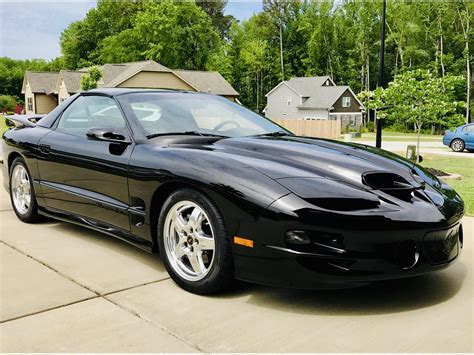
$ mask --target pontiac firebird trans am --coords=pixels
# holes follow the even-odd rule
[[[45,216],[78,224],[115,236],[150,252],[160,252],[167,270],[176,283],[190,292],[204,294],[222,291],[234,278],[263,284],[308,289],[353,287],[381,280],[409,277],[445,268],[457,258],[463,245],[463,232],[460,220],[464,213],[464,203],[455,191],[419,166],[394,154],[368,146],[296,136],[268,120],[224,98],[202,93],[133,89],[97,89],[70,97],[49,114],[36,121],[30,116],[10,116],[17,126],[4,133],[2,142],[4,183],[10,194],[14,211],[20,220],[31,224]]]

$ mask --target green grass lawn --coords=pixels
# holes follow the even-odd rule
[[[423,161],[421,165],[425,167],[429,167],[441,170],[450,173],[460,174],[463,178],[460,180],[447,180],[446,182],[456,190],[461,196],[465,202],[467,215],[474,216],[474,159],[457,157],[455,158],[447,156],[435,155],[431,154],[423,155]]]
[[[417,137],[416,133],[387,132],[386,132],[382,132],[382,141],[400,141],[402,142],[407,141],[412,142],[416,141]],[[420,137],[420,141],[427,142],[439,142],[443,139],[441,135],[436,135],[422,134]],[[361,141],[375,141],[376,136],[375,133],[362,133],[362,137],[353,139],[354,142]]]
[[[5,130],[7,130],[8,126],[7,126],[3,115],[0,114],[0,136],[2,135]]]

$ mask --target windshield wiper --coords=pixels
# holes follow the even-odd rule
[[[277,137],[288,136],[293,135],[288,132],[284,131],[278,131],[274,132],[271,132],[262,134],[254,135],[258,137],[263,136]]]
[[[201,136],[207,136],[225,138],[230,138],[227,136],[223,135],[219,135],[207,133],[196,131],[186,131],[182,132],[175,132],[157,133],[151,134],[146,136],[147,139],[149,139],[162,136],[182,135]]]

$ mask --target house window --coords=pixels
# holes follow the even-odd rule
[[[27,100],[27,110],[29,111],[33,111],[33,99],[32,97],[28,97]]]
[[[346,107],[344,108],[350,107],[351,103],[351,98],[349,97],[343,97],[342,103],[342,107]]]
[[[291,101],[292,103],[291,98],[290,96],[288,99],[287,97],[287,106],[291,106]]]

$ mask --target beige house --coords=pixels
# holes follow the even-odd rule
[[[114,87],[186,90],[211,93],[222,96],[234,101],[238,98],[238,94],[228,82],[217,72],[185,70],[172,70],[154,61],[137,62],[116,64],[106,64],[99,67],[102,73],[102,77],[98,83],[98,87]],[[49,112],[59,103],[76,93],[81,91],[80,86],[81,77],[89,70],[85,68],[77,71],[65,70],[58,72],[26,72],[24,79],[22,92],[25,96],[26,113],[44,114]]]
[[[22,92],[25,96],[25,107],[26,113],[43,114],[48,113],[57,106],[58,100],[57,101],[56,84],[58,73],[56,72],[39,72],[27,71],[23,81]]]

